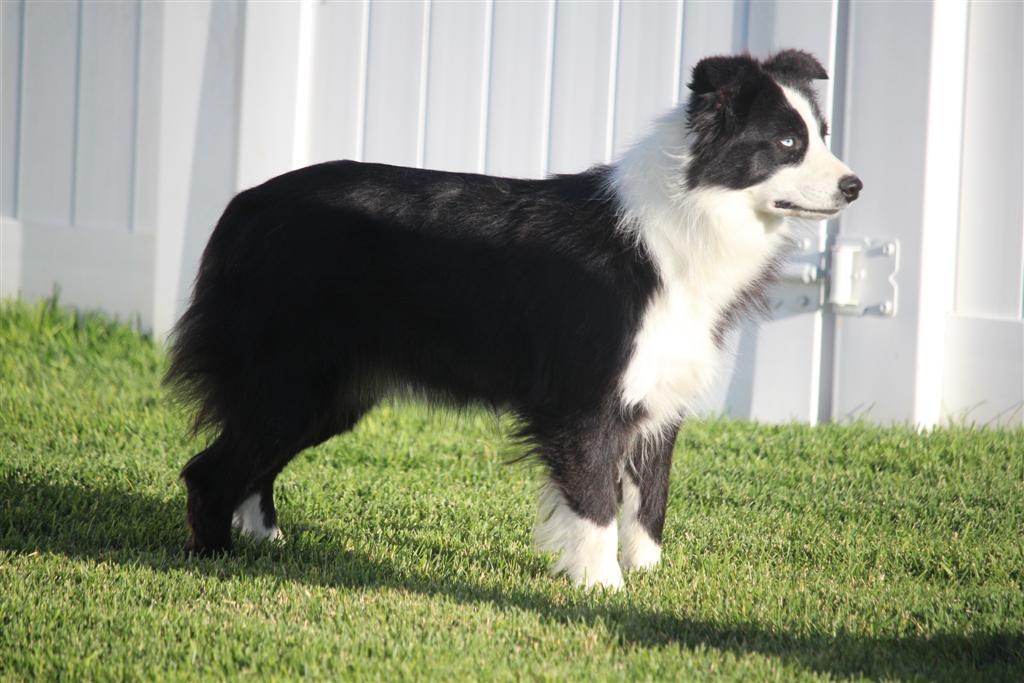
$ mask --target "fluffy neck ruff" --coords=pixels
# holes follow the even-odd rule
[[[654,130],[613,166],[609,182],[622,210],[620,228],[630,234],[653,261],[662,283],[647,307],[622,384],[621,403],[624,409],[642,408],[648,419],[643,431],[655,437],[693,408],[693,401],[709,388],[715,375],[720,354],[716,342],[726,311],[766,270],[787,241],[784,218],[757,211],[750,191],[721,188],[687,188],[686,175],[689,157],[684,111],[681,107],[656,123]]]
[[[690,142],[685,127],[685,109],[681,106],[655,123],[653,131],[627,152],[612,168],[610,183],[622,211],[620,228],[633,236],[653,260],[665,287],[684,283],[696,293],[707,295],[724,307],[736,293],[735,284],[751,282],[788,240],[785,218],[756,210],[752,193],[724,188],[688,188],[686,179]],[[720,287],[727,300],[723,302],[714,294]]]

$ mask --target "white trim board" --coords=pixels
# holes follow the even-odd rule
[[[3,216],[0,220],[0,299],[17,296],[19,292],[21,279],[22,245],[22,227],[20,222]]]
[[[957,315],[947,316],[942,398],[942,415],[944,420],[953,423],[963,422],[980,425],[1024,426],[1024,320],[1002,319]]]
[[[18,293],[23,299],[30,300],[49,297],[59,289],[59,303],[83,309],[102,309],[108,314],[123,320],[133,321],[138,318],[144,331],[152,328],[153,259],[155,238],[152,234],[14,221],[3,219],[3,231],[4,295]],[[18,282],[8,281],[8,246],[20,242],[20,251],[14,272]]]

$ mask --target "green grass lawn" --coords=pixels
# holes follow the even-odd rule
[[[695,420],[685,427],[676,451],[663,566],[648,575],[627,575],[625,592],[589,594],[547,574],[548,559],[530,549],[538,470],[505,462],[517,454],[509,421],[480,413],[434,413],[414,404],[379,407],[355,431],[299,456],[279,480],[278,500],[285,545],[239,544],[234,556],[211,560],[185,559],[184,494],[177,471],[199,446],[185,437],[187,416],[168,402],[158,383],[165,362],[161,350],[127,328],[51,307],[7,303],[0,310],[0,679],[251,678],[489,679],[1024,680],[1024,432],[953,429],[925,433],[859,424],[813,428]]]

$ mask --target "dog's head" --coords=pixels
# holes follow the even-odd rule
[[[722,187],[749,192],[757,210],[778,215],[821,219],[835,215],[858,197],[863,183],[824,144],[827,128],[810,81],[828,78],[825,69],[811,54],[796,50],[785,50],[762,62],[748,56],[714,57],[701,60],[694,69],[689,87],[693,92],[687,108],[687,123],[692,139],[687,177],[689,187]]]

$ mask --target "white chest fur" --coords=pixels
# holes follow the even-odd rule
[[[706,389],[714,378],[719,354],[711,337],[717,314],[678,283],[667,287],[650,302],[634,344],[633,354],[622,381],[622,402],[626,407],[642,406],[653,425],[659,427],[673,420],[687,407],[688,401]]]
[[[741,291],[760,275],[784,239],[777,229],[767,231],[762,221],[725,212],[725,225],[680,225],[674,221],[674,229],[691,229],[700,239],[688,239],[670,249],[655,237],[649,247],[660,270],[663,286],[649,303],[634,342],[633,354],[622,380],[622,402],[625,407],[642,406],[648,416],[650,429],[656,431],[679,418],[711,384],[715,378],[721,354],[715,342],[715,329],[723,313]]]
[[[742,190],[714,189],[680,190],[685,184],[679,173],[685,166],[685,154],[673,130],[660,129],[626,155],[615,167],[611,183],[624,212],[623,228],[634,232],[639,246],[648,251],[663,283],[645,311],[621,385],[621,401],[624,408],[642,407],[648,416],[647,429],[654,434],[679,419],[714,380],[720,355],[713,336],[720,317],[741,291],[759,276],[785,240],[783,219],[756,211],[752,195]]]

